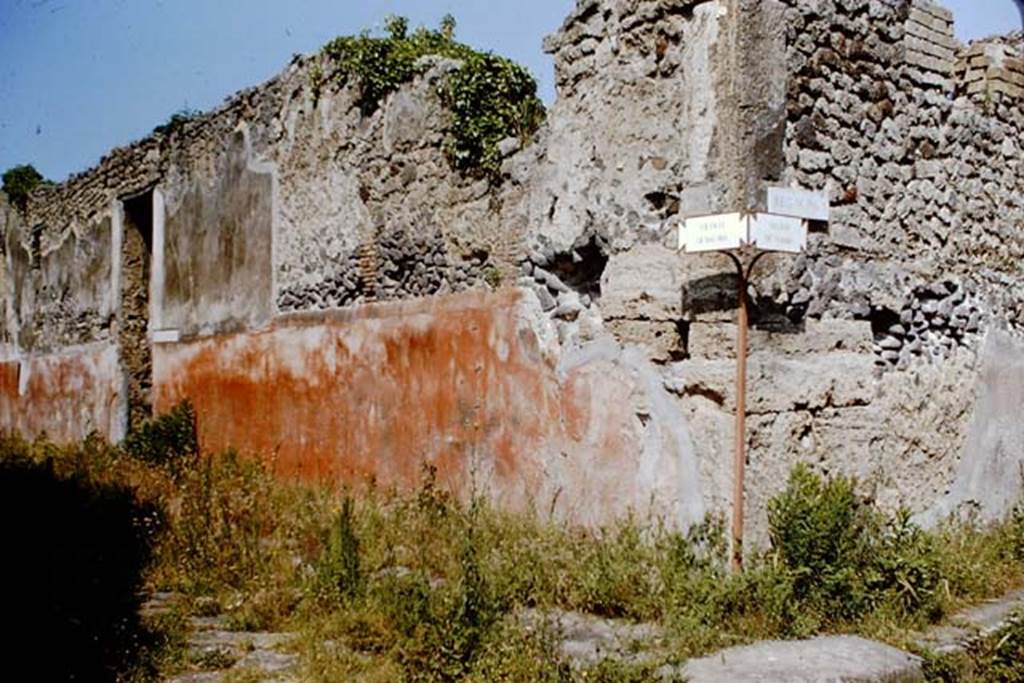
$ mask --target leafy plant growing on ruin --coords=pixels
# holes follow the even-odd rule
[[[936,548],[936,540],[911,522],[909,513],[903,509],[893,516],[884,515],[871,502],[856,495],[854,480],[841,476],[825,480],[811,472],[806,466],[798,465],[792,472],[786,489],[769,502],[768,512],[773,554],[789,572],[795,598],[820,614],[827,623],[853,622],[872,610],[885,607],[910,617],[923,616],[930,621],[941,618],[943,610],[937,589],[941,578],[940,557]]]
[[[365,32],[358,36],[338,37],[322,49],[334,70],[327,74],[317,67],[312,73],[313,87],[318,92],[324,80],[332,80],[342,86],[352,83],[358,90],[358,104],[365,115],[372,114],[386,97],[430,68],[433,63],[429,57],[458,60],[462,64],[446,76],[438,88],[438,94],[453,116],[445,151],[453,167],[464,172],[497,177],[502,157],[498,143],[510,136],[526,143],[536,131],[544,117],[544,108],[536,93],[536,81],[524,68],[507,59],[488,52],[481,52],[454,40],[455,20],[448,14],[436,31],[420,27],[410,33],[407,19],[392,16],[385,23],[386,36],[373,36]]]
[[[180,459],[193,457],[199,453],[198,435],[196,429],[196,416],[194,408],[189,401],[184,401],[168,412],[145,422],[127,435],[124,444],[126,452],[137,459],[153,464],[176,468]]]
[[[181,131],[189,122],[193,121],[201,116],[203,112],[185,107],[171,114],[167,121],[160,125],[156,126],[153,130],[153,135],[168,137]]]
[[[13,166],[2,174],[2,188],[13,205],[23,212],[26,210],[29,197],[37,187],[48,182],[31,164]]]

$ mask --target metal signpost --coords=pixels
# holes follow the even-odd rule
[[[807,247],[808,221],[829,221],[829,200],[825,194],[784,188],[769,188],[768,193],[768,211],[761,213],[732,213],[689,217],[681,224],[679,234],[679,250],[685,253],[696,253],[716,251],[723,253],[733,261],[738,275],[738,291],[736,391],[736,410],[732,539],[732,565],[737,570],[742,567],[744,519],[746,450],[746,381],[749,315],[748,304],[748,285],[753,269],[761,258],[770,253],[799,253]]]

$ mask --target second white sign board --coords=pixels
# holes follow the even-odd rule
[[[814,192],[800,189],[786,188],[768,188],[767,195],[768,213],[826,222],[830,220],[830,203],[828,195],[822,192]]]
[[[794,217],[769,214],[755,214],[750,218],[749,235],[749,240],[756,248],[766,251],[772,251],[798,253],[806,248],[807,240],[807,230],[804,220]]]

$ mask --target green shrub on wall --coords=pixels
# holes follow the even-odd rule
[[[47,182],[43,176],[30,164],[13,166],[2,174],[2,187],[12,204],[23,212],[26,208],[30,194],[39,186]]]
[[[183,130],[188,123],[202,116],[202,112],[198,110],[190,109],[186,107],[179,110],[170,115],[166,122],[153,128],[153,134],[159,136],[169,137]]]
[[[498,142],[511,136],[526,143],[544,119],[544,108],[536,93],[536,82],[524,68],[507,59],[490,53],[478,51],[454,40],[455,20],[449,15],[443,19],[438,30],[420,28],[410,33],[407,19],[390,16],[385,25],[387,36],[377,37],[364,33],[358,36],[340,37],[327,44],[322,51],[334,68],[328,75],[316,68],[311,77],[317,91],[325,80],[332,80],[340,85],[354,84],[359,90],[359,105],[365,115],[374,112],[388,95],[427,70],[431,64],[422,57],[433,56],[458,60],[463,64],[447,76],[439,88],[440,99],[455,115],[445,150],[453,166],[463,172],[496,176],[501,162]]]

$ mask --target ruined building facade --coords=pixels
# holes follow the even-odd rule
[[[756,270],[750,366],[748,516],[763,522],[764,505],[796,462],[857,476],[887,506],[907,505],[928,519],[972,505],[998,515],[1019,495],[1024,451],[1024,85],[1019,34],[963,46],[954,39],[951,13],[924,0],[582,0],[545,47],[555,58],[558,98],[532,144],[507,140],[500,183],[453,171],[442,150],[449,118],[435,84],[459,64],[441,60],[366,116],[351,87],[313,87],[320,56],[298,58],[279,76],[177,130],[115,150],[91,170],[34,194],[25,213],[0,202],[3,260],[0,275],[0,427],[70,441],[93,431],[117,441],[132,423],[188,397],[196,405],[202,444],[272,458],[278,470],[318,480],[414,485],[425,462],[456,490],[486,492],[502,504],[594,525],[634,510],[682,527],[712,511],[728,515],[732,473],[735,277],[722,255],[683,256],[675,251],[675,228],[685,215],[761,208],[767,186],[825,190],[832,202],[832,223],[814,226],[805,255],[768,257]]]

